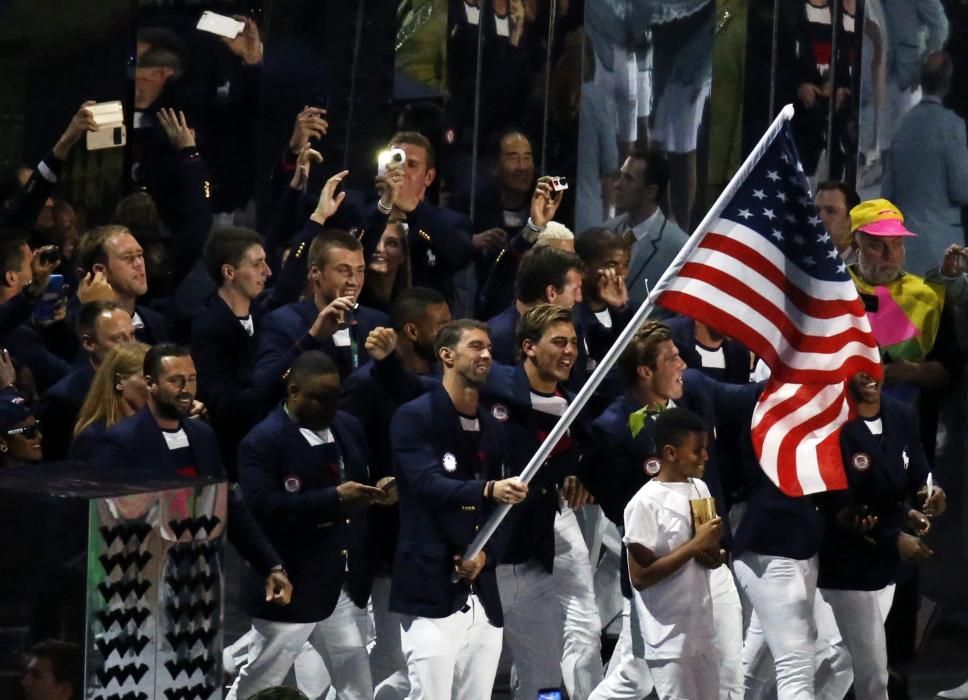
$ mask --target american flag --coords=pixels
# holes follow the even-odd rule
[[[739,340],[765,361],[773,373],[755,408],[752,424],[753,444],[763,469],[784,493],[794,496],[847,487],[838,443],[840,426],[852,415],[845,382],[860,370],[878,378],[882,376],[879,354],[862,302],[842,260],[816,212],[787,121],[709,228],[694,235],[701,237],[681,269],[660,291],[659,305],[701,321]]]

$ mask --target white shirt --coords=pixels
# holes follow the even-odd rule
[[[246,332],[250,337],[254,335],[254,323],[251,315],[244,317],[238,317],[238,320]]]
[[[646,237],[649,228],[659,215],[661,210],[657,207],[655,211],[651,216],[631,229],[637,243]]]
[[[638,644],[633,644],[633,648],[643,648],[646,660],[663,660],[693,657],[712,648],[715,632],[713,624],[708,569],[691,560],[671,576],[641,591],[634,591],[632,603],[634,607],[632,634],[638,637]],[[654,479],[646,483],[631,500],[624,511],[625,534],[622,541],[626,544],[640,544],[647,548],[658,558],[668,554],[693,538],[693,528],[689,499],[710,497],[708,486],[700,479],[679,483],[660,482]]]

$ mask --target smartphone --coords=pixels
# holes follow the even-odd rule
[[[89,151],[124,146],[126,142],[126,131],[122,103],[118,100],[91,105],[85,108],[91,113],[98,127],[98,131],[86,132],[86,145]]]
[[[545,688],[539,690],[537,696],[536,700],[563,700],[562,690],[556,688]]]
[[[33,314],[35,319],[39,321],[52,321],[57,307],[66,298],[68,289],[64,282],[64,277],[60,274],[52,274],[50,278],[47,286],[35,305]]]
[[[201,16],[196,26],[196,29],[214,34],[225,38],[234,39],[244,30],[245,23],[228,16],[209,11],[204,11]]]

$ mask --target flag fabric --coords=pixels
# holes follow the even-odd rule
[[[707,229],[693,235],[700,237],[680,270],[659,291],[658,304],[703,322],[743,343],[771,368],[771,377],[758,402],[752,421],[752,441],[763,470],[784,493],[793,496],[847,487],[839,447],[839,428],[851,415],[846,382],[858,371],[882,378],[879,352],[862,302],[847,269],[818,217],[787,121]]]

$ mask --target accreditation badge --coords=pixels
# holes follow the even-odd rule
[[[452,472],[456,471],[457,467],[457,461],[455,456],[451,453],[445,453],[442,461],[444,469],[448,472]]]
[[[863,472],[869,469],[871,463],[869,455],[865,453],[856,453],[851,460],[851,464],[854,469],[860,472]]]

